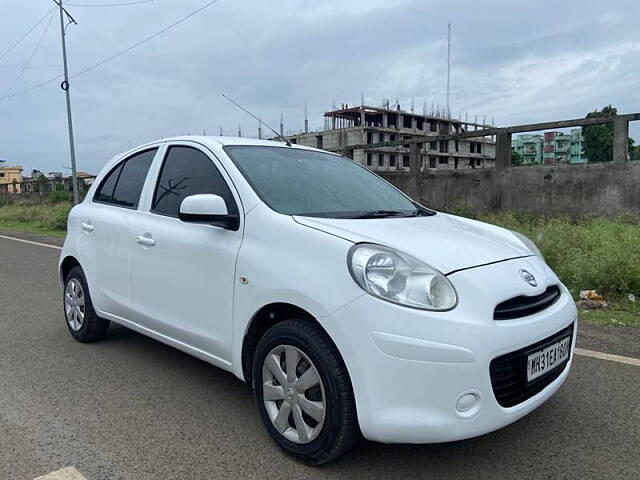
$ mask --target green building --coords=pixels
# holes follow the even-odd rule
[[[512,149],[516,151],[521,156],[523,164],[527,165],[530,164],[543,164],[543,135],[537,134],[522,134],[513,137],[512,142]]]
[[[544,132],[544,134],[524,134],[513,137],[512,144],[512,148],[519,153],[525,165],[530,164],[544,164],[549,165],[561,163],[586,163],[587,159],[584,156],[584,139],[581,128],[574,128],[568,133],[560,132],[556,131]]]

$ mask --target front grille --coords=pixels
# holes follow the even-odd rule
[[[542,376],[527,383],[527,355],[554,343],[567,336],[572,334],[574,326],[572,324],[559,332],[541,341],[529,346],[493,359],[490,364],[490,376],[495,398],[502,407],[512,407],[534,396],[559,377],[566,367],[568,359]]]
[[[541,294],[533,296],[527,296],[523,295],[512,298],[497,305],[494,311],[494,320],[506,320],[524,317],[541,311],[547,308],[556,302],[560,297],[561,293],[559,287],[554,285],[549,287]]]

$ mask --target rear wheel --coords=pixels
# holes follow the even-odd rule
[[[102,339],[105,335],[110,322],[98,317],[93,307],[86,280],[82,268],[76,265],[67,275],[65,279],[64,295],[63,300],[65,317],[68,329],[72,336],[77,340],[81,342],[93,342]]]
[[[264,424],[269,434],[284,451],[300,460],[313,465],[325,463],[339,457],[354,445],[359,438],[359,432],[353,391],[346,367],[336,347],[321,327],[309,320],[289,320],[277,324],[266,332],[258,344],[253,363],[253,385],[255,398]]]

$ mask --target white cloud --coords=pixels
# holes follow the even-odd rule
[[[222,124],[226,133],[236,132],[239,122],[249,134],[257,129],[254,121],[220,98],[223,91],[258,112],[266,120],[277,125],[280,112],[284,112],[286,129],[302,128],[304,104],[308,105],[311,126],[322,125],[322,113],[334,101],[356,103],[363,91],[369,103],[379,103],[383,97],[399,97],[404,108],[414,96],[419,111],[424,101],[445,104],[446,23],[453,21],[452,112],[468,111],[470,116],[495,117],[498,124],[529,122],[584,116],[587,112],[611,103],[624,112],[639,111],[640,48],[636,34],[640,5],[636,0],[621,0],[605,3],[598,0],[556,1],[551,12],[537,2],[486,1],[481,7],[463,0],[438,1],[432,0],[326,0],[222,1],[139,48],[71,82],[79,167],[95,173],[110,156],[156,137],[206,130],[214,134]],[[69,163],[64,95],[55,82],[30,93],[0,103],[0,157],[49,171]],[[75,72],[147,36],[203,4],[206,0],[158,1],[137,6],[117,8],[72,8],[79,25],[68,27],[68,41],[71,73]],[[5,0],[0,7],[0,45],[9,45],[47,11],[46,3]],[[53,24],[38,55],[17,88],[21,89],[60,73],[59,33]],[[37,30],[0,63],[0,93],[10,85],[37,40]],[[640,137],[640,126],[633,126],[631,134]]]

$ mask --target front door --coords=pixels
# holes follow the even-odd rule
[[[209,225],[186,223],[179,220],[178,215],[180,205],[183,199],[193,194],[210,193],[219,195],[225,200],[229,214],[238,213],[238,201],[232,192],[225,173],[219,167],[217,159],[199,148],[185,144],[169,145],[159,173],[150,205],[146,212],[142,212],[133,228],[136,241],[132,257],[132,308],[135,321],[156,332],[225,361],[230,361],[231,325],[236,258],[241,244],[243,220],[238,231],[232,231]]]

